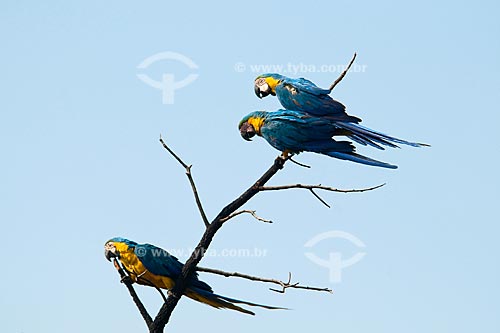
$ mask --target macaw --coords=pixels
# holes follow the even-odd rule
[[[258,76],[254,82],[254,90],[256,95],[260,98],[270,95],[276,96],[281,104],[285,109],[305,112],[315,116],[323,116],[327,115],[338,121],[357,123],[361,122],[361,119],[347,114],[345,110],[345,106],[340,102],[333,99],[329,96],[332,90],[319,88],[312,82],[304,78],[293,79],[276,73],[270,73]]]
[[[183,265],[177,258],[171,255],[166,251],[160,248],[150,244],[139,244],[133,241],[120,237],[116,237],[105,243],[105,256],[110,262],[112,258],[118,258],[128,272],[133,281],[139,284],[170,290],[174,287],[175,281],[181,273]],[[199,302],[204,303],[216,308],[225,308],[235,310],[244,313],[254,315],[253,312],[238,306],[233,303],[237,303],[260,307],[268,309],[286,309],[277,307],[258,304],[231,298],[215,294],[210,286],[206,283],[198,279],[198,274],[194,274],[188,282],[188,286],[185,292],[186,296]]]
[[[297,154],[304,151],[313,152],[336,158],[373,166],[395,169],[398,166],[375,160],[359,154],[355,153],[355,147],[350,141],[336,141],[333,136],[345,136],[358,143],[372,146],[379,149],[384,149],[381,145],[398,148],[397,143],[416,147],[427,146],[427,144],[415,143],[392,137],[354,123],[337,121],[335,117],[324,116],[318,117],[298,111],[286,110],[278,110],[273,112],[257,111],[250,113],[241,120],[239,124],[240,135],[249,142],[254,135],[262,136],[272,147],[283,152],[283,158],[291,154]]]

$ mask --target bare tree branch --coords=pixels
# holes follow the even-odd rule
[[[200,272],[203,272],[220,275],[227,277],[236,277],[245,279],[253,281],[257,281],[267,283],[271,283],[279,285],[282,287],[282,290],[278,290],[270,288],[270,290],[282,293],[284,293],[286,289],[290,288],[303,289],[317,291],[323,291],[333,293],[332,289],[326,288],[321,288],[315,287],[303,286],[298,283],[291,283],[291,273],[289,273],[289,277],[287,283],[280,280],[267,278],[263,278],[246,274],[235,272],[230,272],[214,269],[202,267],[197,267],[196,270]]]
[[[331,187],[319,185],[310,185],[298,184],[275,186],[266,186],[259,189],[261,191],[266,191],[281,190],[292,189],[296,188],[309,190],[319,201],[327,207],[330,208],[332,207],[313,190],[317,189],[335,192],[345,193],[362,192],[374,190],[381,187],[385,185],[385,183],[383,184],[368,188],[356,189],[339,189]]]
[[[334,89],[337,84],[341,82],[341,81],[345,76],[349,70],[355,59],[357,55],[358,54],[354,53],[353,57],[350,62],[346,68],[336,80],[331,84],[329,88],[330,92]]]
[[[177,155],[167,146],[160,134],[160,139],[159,139],[162,145],[186,170],[186,174],[190,183],[195,199],[197,206],[203,221],[205,225],[205,227],[208,227],[209,223],[209,222],[204,211],[201,201],[199,197],[198,192],[193,179],[191,172],[192,165],[188,165]]]
[[[259,221],[267,223],[274,223],[270,220],[268,220],[258,216],[255,210],[242,210],[232,213],[228,216],[227,217],[222,219],[222,222],[225,222],[238,215],[245,213],[251,214],[253,217]]]
[[[159,333],[163,332],[165,326],[168,322],[173,311],[186,289],[189,278],[196,270],[197,263],[199,263],[217,231],[221,228],[224,222],[223,220],[247,202],[260,191],[260,188],[280,170],[282,169],[287,159],[280,156],[276,158],[272,166],[250,187],[242,194],[232,202],[223,208],[211,223],[207,227],[200,241],[189,258],[184,265],[181,273],[175,282],[175,285],[170,292],[166,302],[163,304],[153,322],[150,333]]]
[[[129,275],[125,271],[119,263],[116,258],[113,261],[114,266],[118,272],[121,278],[121,282],[126,286],[131,296],[139,311],[146,323],[149,329],[152,329],[153,321],[147,310],[139,298],[133,286],[133,282]]]
[[[346,193],[353,193],[364,192],[374,190],[379,188],[385,185],[385,183],[379,185],[367,188],[355,189],[340,189],[332,187],[319,185],[292,184],[291,185],[269,186],[262,186],[258,189],[261,191],[267,191],[280,190],[293,189],[295,188],[311,190],[312,189],[319,189],[333,192]]]

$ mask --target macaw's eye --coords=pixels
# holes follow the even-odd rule
[[[244,139],[247,141],[251,141],[251,139],[256,133],[254,128],[253,125],[252,125],[247,122],[244,122],[240,128],[240,133],[243,139]]]

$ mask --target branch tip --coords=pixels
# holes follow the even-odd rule
[[[330,92],[335,88],[337,84],[341,82],[341,81],[345,76],[349,70],[353,63],[356,58],[357,54],[356,52],[355,52],[350,62],[346,68],[334,82],[330,85],[329,90]]]

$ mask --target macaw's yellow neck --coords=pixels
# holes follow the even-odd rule
[[[247,122],[253,126],[257,135],[261,136],[261,128],[264,122],[264,118],[256,117],[250,117]]]
[[[275,79],[271,77],[266,77],[265,80],[267,84],[268,84],[271,89],[274,94],[276,86],[280,83],[280,80]]]

